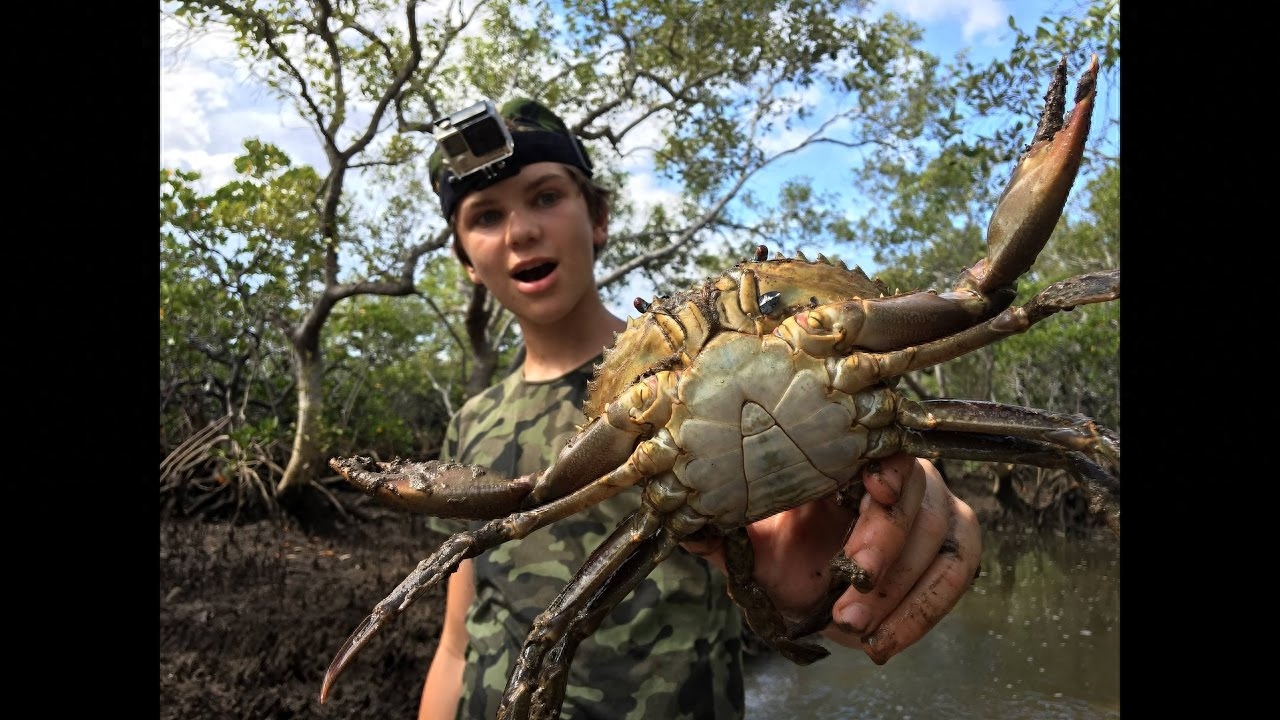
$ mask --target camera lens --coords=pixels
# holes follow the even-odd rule
[[[462,130],[467,144],[475,155],[483,157],[505,146],[505,140],[497,121],[491,118],[486,119]]]
[[[467,143],[460,134],[453,133],[441,138],[440,142],[446,155],[450,157],[457,157],[465,154],[468,149]]]

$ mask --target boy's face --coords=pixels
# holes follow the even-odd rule
[[[472,264],[464,266],[471,280],[484,286],[504,305],[524,321],[550,325],[564,318],[589,294],[597,293],[593,273],[594,248],[604,245],[607,235],[607,217],[594,225],[585,200],[566,166],[551,161],[526,165],[517,175],[463,197],[455,216],[456,235]]]

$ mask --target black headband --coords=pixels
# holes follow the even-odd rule
[[[514,146],[512,156],[458,179],[446,166],[436,189],[439,196],[444,217],[450,221],[458,204],[466,194],[483,189],[517,174],[524,166],[539,162],[557,162],[579,168],[590,178],[593,174],[593,166],[579,140],[560,133],[542,130],[517,130],[512,132]]]

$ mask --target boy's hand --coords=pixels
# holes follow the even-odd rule
[[[793,619],[803,617],[826,593],[830,578],[828,562],[840,548],[869,575],[873,588],[866,595],[851,586],[832,606],[833,622],[822,634],[840,644],[861,649],[879,665],[922,638],[958,601],[971,585],[981,558],[981,531],[972,509],[952,494],[932,464],[901,453],[867,465],[861,478],[866,488],[854,530],[844,539],[854,514],[831,499],[821,499],[753,523],[747,528],[755,553],[755,577],[782,612]],[[686,547],[724,570],[723,549],[716,543],[686,543]]]

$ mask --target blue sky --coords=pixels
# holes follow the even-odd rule
[[[226,38],[205,38],[194,44],[180,44],[166,20],[161,25],[161,166],[200,170],[214,187],[233,177],[232,160],[239,153],[241,141],[252,135],[281,146],[297,161],[324,168],[325,160],[308,126],[286,105],[273,98],[263,85],[250,78],[236,58],[235,48]],[[1012,41],[1006,18],[1012,13],[1023,27],[1031,27],[1037,18],[1055,9],[1075,6],[1075,2],[1060,0],[1029,0],[1009,3],[1002,0],[888,0],[878,3],[878,8],[894,11],[921,25],[925,31],[925,47],[946,60],[962,48],[969,48],[975,62],[1005,55]],[[1107,112],[1118,112],[1118,91],[1110,101],[1116,105]]]
[[[228,37],[202,37],[199,42],[184,41],[164,19],[161,25],[161,166],[201,171],[206,189],[216,188],[234,177],[233,158],[241,153],[241,142],[251,136],[282,147],[295,162],[309,164],[323,171],[328,165],[310,127],[289,106],[273,97],[263,84],[245,72]],[[1043,15],[1076,7],[1076,0],[887,0],[877,3],[879,10],[891,10],[924,27],[924,47],[946,61],[966,47],[975,64],[1007,55],[1013,39],[1006,20],[1011,13],[1023,28],[1033,28],[1036,20]],[[625,168],[633,175],[627,194],[641,203],[651,196],[658,203],[665,194],[656,179],[641,166]],[[1106,126],[1102,118],[1119,116],[1119,88],[1102,86],[1094,123],[1095,130]],[[869,256],[844,259],[862,264],[871,272]],[[1118,153],[1118,136],[1108,139]],[[1072,69],[1071,78],[1078,77],[1079,68]],[[767,188],[768,178],[759,179]]]

